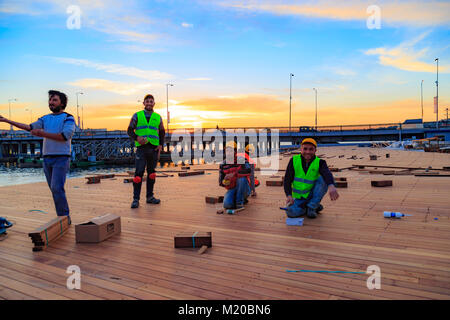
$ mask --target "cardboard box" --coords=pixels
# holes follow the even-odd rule
[[[76,242],[79,243],[85,242],[92,243],[97,243],[109,238],[114,235],[121,233],[121,225],[120,216],[112,214],[105,215],[93,218],[89,221],[75,226],[75,232]]]

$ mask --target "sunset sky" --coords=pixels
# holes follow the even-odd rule
[[[450,1],[337,1],[327,0],[305,1],[164,0],[144,1],[72,0],[20,1],[0,0],[0,114],[9,118],[8,99],[18,99],[11,104],[13,120],[27,123],[49,112],[46,93],[50,88],[68,93],[69,103],[66,111],[76,116],[76,92],[83,92],[78,101],[84,108],[84,127],[126,130],[131,115],[142,108],[141,100],[149,92],[156,97],[156,110],[166,122],[166,83],[174,84],[169,90],[170,127],[204,127],[289,126],[289,74],[293,72],[292,85],[292,126],[314,126],[315,111],[314,88],[318,90],[318,125],[360,124],[402,122],[408,118],[421,118],[420,99],[420,84],[423,79],[424,121],[434,121],[433,101],[436,91],[436,57],[439,57],[439,118],[445,118],[445,108],[450,107]],[[73,4],[81,9],[80,28],[68,29],[67,22],[71,15],[66,11]],[[380,8],[380,29],[369,29],[367,21],[375,14],[367,8],[374,3]],[[7,129],[8,125],[0,124],[0,129]]]

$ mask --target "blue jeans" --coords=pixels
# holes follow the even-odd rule
[[[238,205],[240,206],[244,204],[244,200],[247,199],[251,192],[251,191],[247,178],[243,177],[242,177],[238,179],[237,178],[236,187],[227,191],[224,197],[224,201],[223,205],[225,209],[231,209],[236,208],[237,204]]]
[[[62,156],[60,157],[48,158],[44,158],[43,167],[47,182],[52,193],[53,198],[55,205],[56,211],[58,216],[69,216],[69,210],[68,203],[66,198],[64,186],[66,178],[66,175],[69,170],[70,166],[70,158]]]
[[[292,218],[296,218],[302,216],[306,213],[307,207],[312,208],[310,209],[316,210],[319,206],[322,199],[327,192],[328,188],[324,181],[324,179],[320,176],[314,184],[313,188],[306,199],[304,198],[298,199],[294,199],[294,204],[289,206],[286,212],[288,217]]]

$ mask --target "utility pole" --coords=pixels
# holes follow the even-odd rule
[[[13,120],[11,118],[11,102],[16,101],[18,100],[15,98],[11,98],[13,99],[8,99],[9,107],[9,120]],[[13,132],[13,127],[11,123],[10,127],[11,135]]]
[[[167,102],[166,100],[167,106],[167,116],[166,125],[167,129],[166,130],[168,137],[170,136],[169,133],[169,112],[168,105],[169,107],[168,100],[168,88],[169,86],[173,86],[173,84],[169,83],[167,84],[166,85],[166,96]],[[167,150],[169,153],[169,145],[171,144],[168,144],[167,146]],[[164,137],[161,138],[164,139]]]
[[[83,94],[83,92],[76,92],[77,108],[77,114],[78,126],[80,129],[80,122],[79,109],[78,96],[79,94]]]
[[[290,74],[290,92],[289,109],[289,133],[291,130],[291,110],[292,94],[292,77],[295,75],[291,73]]]
[[[437,63],[437,70],[436,87],[436,103],[435,101],[436,107],[435,107],[436,109],[436,129],[440,128],[439,127],[438,122],[438,106],[439,108],[438,101],[438,66],[439,58],[436,58],[435,60]]]
[[[421,109],[422,119],[422,123],[424,122],[423,109],[423,81],[425,80],[422,80],[421,83]]]
[[[317,89],[315,88],[312,89],[315,91],[315,128],[317,131]]]

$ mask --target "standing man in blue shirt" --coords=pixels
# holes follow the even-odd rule
[[[13,121],[5,118],[0,115],[0,122],[5,122],[24,130],[30,131],[33,136],[43,137],[43,149],[42,153],[44,157],[43,167],[47,182],[51,191],[55,205],[56,211],[58,216],[68,216],[70,221],[69,208],[66,197],[64,186],[67,173],[70,167],[71,144],[71,140],[75,130],[75,121],[73,116],[64,111],[67,105],[67,97],[64,93],[50,89],[49,93],[49,107],[52,112],[40,118],[35,122],[29,125]]]

